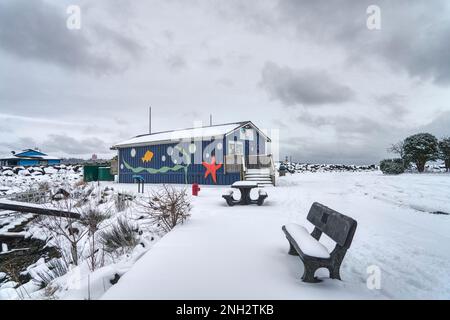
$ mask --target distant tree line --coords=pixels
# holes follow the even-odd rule
[[[395,159],[386,159],[381,161],[380,168],[385,174],[398,174],[403,173],[406,169],[410,168],[411,164],[414,164],[420,173],[424,172],[425,168],[427,162],[431,161],[444,160],[446,171],[450,172],[450,137],[442,138],[439,142],[436,137],[428,133],[420,133],[408,137],[404,140],[392,145],[388,150],[389,152],[397,154],[399,157]]]

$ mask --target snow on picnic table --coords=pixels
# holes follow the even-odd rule
[[[269,196],[263,207],[249,206],[227,207],[221,196],[223,188],[203,186],[199,197],[193,199],[192,218],[165,236],[149,251],[104,295],[103,299],[318,299],[417,298],[450,298],[450,249],[450,216],[430,212],[450,213],[450,174],[406,174],[399,176],[385,176],[377,172],[365,173],[312,173],[288,175],[278,179],[279,186],[265,188]],[[298,257],[287,255],[288,244],[281,230],[282,225],[293,222],[302,224],[312,231],[312,225],[306,222],[306,216],[311,205],[315,200],[357,220],[358,226],[353,242],[344,260],[341,270],[342,281],[327,279],[327,271],[320,269],[318,274],[324,281],[318,284],[303,284],[300,279],[303,267]],[[381,270],[381,290],[369,290],[366,285],[368,266],[377,265]],[[333,246],[332,241],[323,236],[322,242],[330,251]]]
[[[247,187],[256,187],[259,185],[255,182],[249,181],[236,181],[238,182],[234,182],[231,186],[232,188]]]

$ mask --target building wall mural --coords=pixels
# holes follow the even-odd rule
[[[265,150],[265,140],[260,138],[257,132],[253,134],[246,133],[245,135],[238,131],[236,133],[223,138],[214,139],[203,141],[197,141],[193,140],[180,143],[163,144],[123,148],[119,150],[119,167],[120,173],[119,178],[121,183],[133,183],[133,175],[141,175],[147,183],[164,183],[187,184],[195,183],[204,184],[208,184],[229,185],[236,181],[240,180],[240,172],[225,172],[224,167],[224,156],[227,152],[228,145],[230,140],[240,142],[244,145],[244,156],[260,153]],[[252,137],[251,141],[245,140]]]
[[[150,167],[134,167],[125,160],[123,162],[124,167],[132,171],[133,173],[138,174],[144,172],[151,174],[166,173],[172,171],[178,171],[184,169],[185,183],[188,183],[188,179],[187,176],[189,167],[191,163],[191,156],[182,146],[176,145],[172,147],[168,147],[166,151],[168,156],[162,155],[161,159],[164,163],[168,158],[172,160],[173,166],[169,166],[163,165],[158,168]],[[154,154],[151,150],[147,150],[141,160],[142,164],[151,164]],[[176,163],[179,161],[176,159],[172,159],[173,153],[174,150],[179,152],[183,155],[184,161],[180,164]],[[130,156],[134,158],[137,153],[136,148],[131,148],[130,152]]]

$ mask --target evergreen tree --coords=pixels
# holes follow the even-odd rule
[[[448,138],[443,138],[439,143],[439,153],[440,159],[444,161],[447,172],[449,172],[450,170],[450,137],[446,137]]]
[[[439,159],[438,141],[436,137],[428,133],[420,133],[411,136],[405,139],[403,148],[404,150],[404,156],[410,161],[416,164],[416,166],[419,172],[424,172],[426,162],[430,161],[434,161]]]

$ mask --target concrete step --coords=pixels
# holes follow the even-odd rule
[[[254,181],[267,181],[265,180],[271,181],[271,177],[245,177],[245,180]]]
[[[253,182],[259,185],[260,184],[272,184],[272,181],[267,180],[263,181],[249,180],[245,180],[248,181]]]
[[[270,169],[266,168],[263,168],[259,169],[247,169],[246,174],[270,174]]]
[[[252,178],[270,178],[270,175],[254,174],[246,174],[245,177]]]

